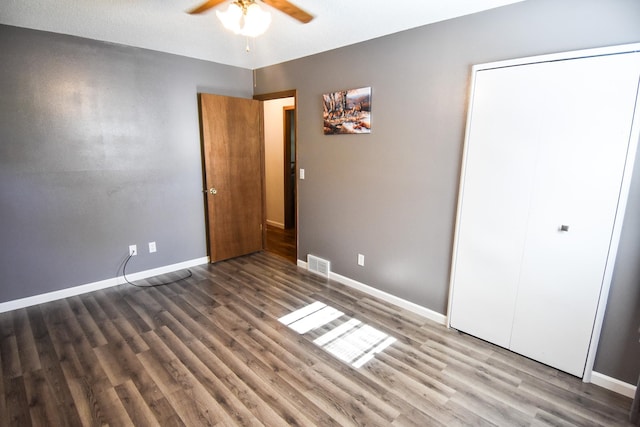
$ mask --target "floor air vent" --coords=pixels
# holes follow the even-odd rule
[[[308,270],[316,273],[328,278],[330,271],[330,261],[322,259],[318,257],[311,255],[307,255],[307,264]]]

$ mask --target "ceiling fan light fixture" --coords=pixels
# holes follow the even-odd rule
[[[230,4],[225,12],[216,11],[216,14],[225,28],[237,34],[249,37],[255,37],[264,33],[268,28],[271,22],[271,14],[261,9],[258,4],[252,1],[239,0]]]
[[[240,34],[250,37],[255,37],[261,35],[269,28],[271,21],[271,14],[268,12],[261,9],[258,4],[252,2],[246,9],[244,16],[244,24],[241,30]]]
[[[239,5],[234,2],[230,4],[226,11],[222,11],[216,10],[216,14],[218,18],[221,22],[225,28],[235,33],[235,34],[239,34],[241,29],[241,23],[243,16],[243,10]]]

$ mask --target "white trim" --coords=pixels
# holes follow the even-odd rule
[[[626,210],[638,144],[640,137],[640,93],[636,92],[636,99],[635,110],[631,128],[626,160],[619,196],[618,207],[615,218],[607,261],[605,268],[602,287],[595,317],[590,344],[587,356],[583,378],[583,381],[590,382],[592,375],[597,351],[612,281],[625,213]],[[635,46],[640,48],[640,44]]]
[[[417,314],[445,326],[447,322],[446,316],[427,308],[390,294],[344,276],[331,272],[330,274],[330,278],[352,288],[356,289],[373,296]]]
[[[528,64],[557,61],[590,57],[640,52],[640,43],[629,44],[603,47],[564,52],[512,59],[482,64],[477,64],[473,66],[473,72],[481,70],[500,68]]]
[[[267,219],[266,221],[267,225],[270,225],[281,229],[285,229],[285,225],[282,223],[275,221]]]
[[[123,276],[117,276],[117,277],[46,293],[19,299],[0,303],[0,313],[27,307],[57,300],[103,289],[126,283]],[[204,264],[209,263],[209,257],[204,257],[191,260],[130,274],[126,277],[130,280],[140,280],[159,275],[174,272],[179,270]]]
[[[450,329],[451,323],[454,286],[456,274],[457,250],[459,235],[459,223],[460,225],[464,191],[465,185],[465,178],[467,163],[467,156],[469,149],[470,130],[473,110],[476,79],[476,70],[474,65],[472,70],[469,96],[468,101],[468,110],[466,119],[464,140],[463,147],[463,155],[461,163],[461,169],[458,190],[458,196],[456,208],[456,212],[451,259],[448,295],[446,317],[447,321],[445,326]]]
[[[637,387],[632,385],[616,379],[597,372],[593,371],[591,376],[591,380],[590,382],[606,389],[612,391],[630,398],[634,398]]]
[[[370,286],[349,278],[333,272],[331,272],[329,278],[351,288],[356,289],[370,295],[419,315],[435,322],[441,325],[447,325],[447,320],[446,316],[427,308],[398,297]],[[302,260],[297,260],[297,265],[302,268],[307,269],[307,263]]]

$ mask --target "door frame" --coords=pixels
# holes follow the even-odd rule
[[[270,100],[293,97],[294,99],[294,123],[295,131],[294,135],[296,148],[295,153],[296,173],[298,168],[298,117],[298,101],[296,89],[282,91],[263,94],[254,95],[253,99],[264,102]],[[262,178],[263,200],[263,248],[266,248],[266,234],[267,230],[266,221],[266,182],[264,162],[264,130],[262,130],[263,138],[262,149]],[[298,200],[299,198],[297,172],[293,184],[296,196],[294,205],[295,227],[294,225],[295,235],[295,257],[297,263],[298,257],[298,229],[299,225],[298,208]],[[261,125],[264,127],[264,123]]]

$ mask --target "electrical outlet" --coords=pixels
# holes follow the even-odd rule
[[[136,256],[137,254],[137,246],[135,245],[129,245],[129,255],[132,256]]]
[[[357,262],[359,266],[364,266],[364,255],[362,254],[358,254],[358,257]]]
[[[156,242],[154,240],[153,242],[149,242],[148,245],[149,249],[149,253],[155,253],[157,250],[156,246]]]
[[[305,169],[301,168],[299,171],[299,178],[300,180],[304,180],[305,178]]]

